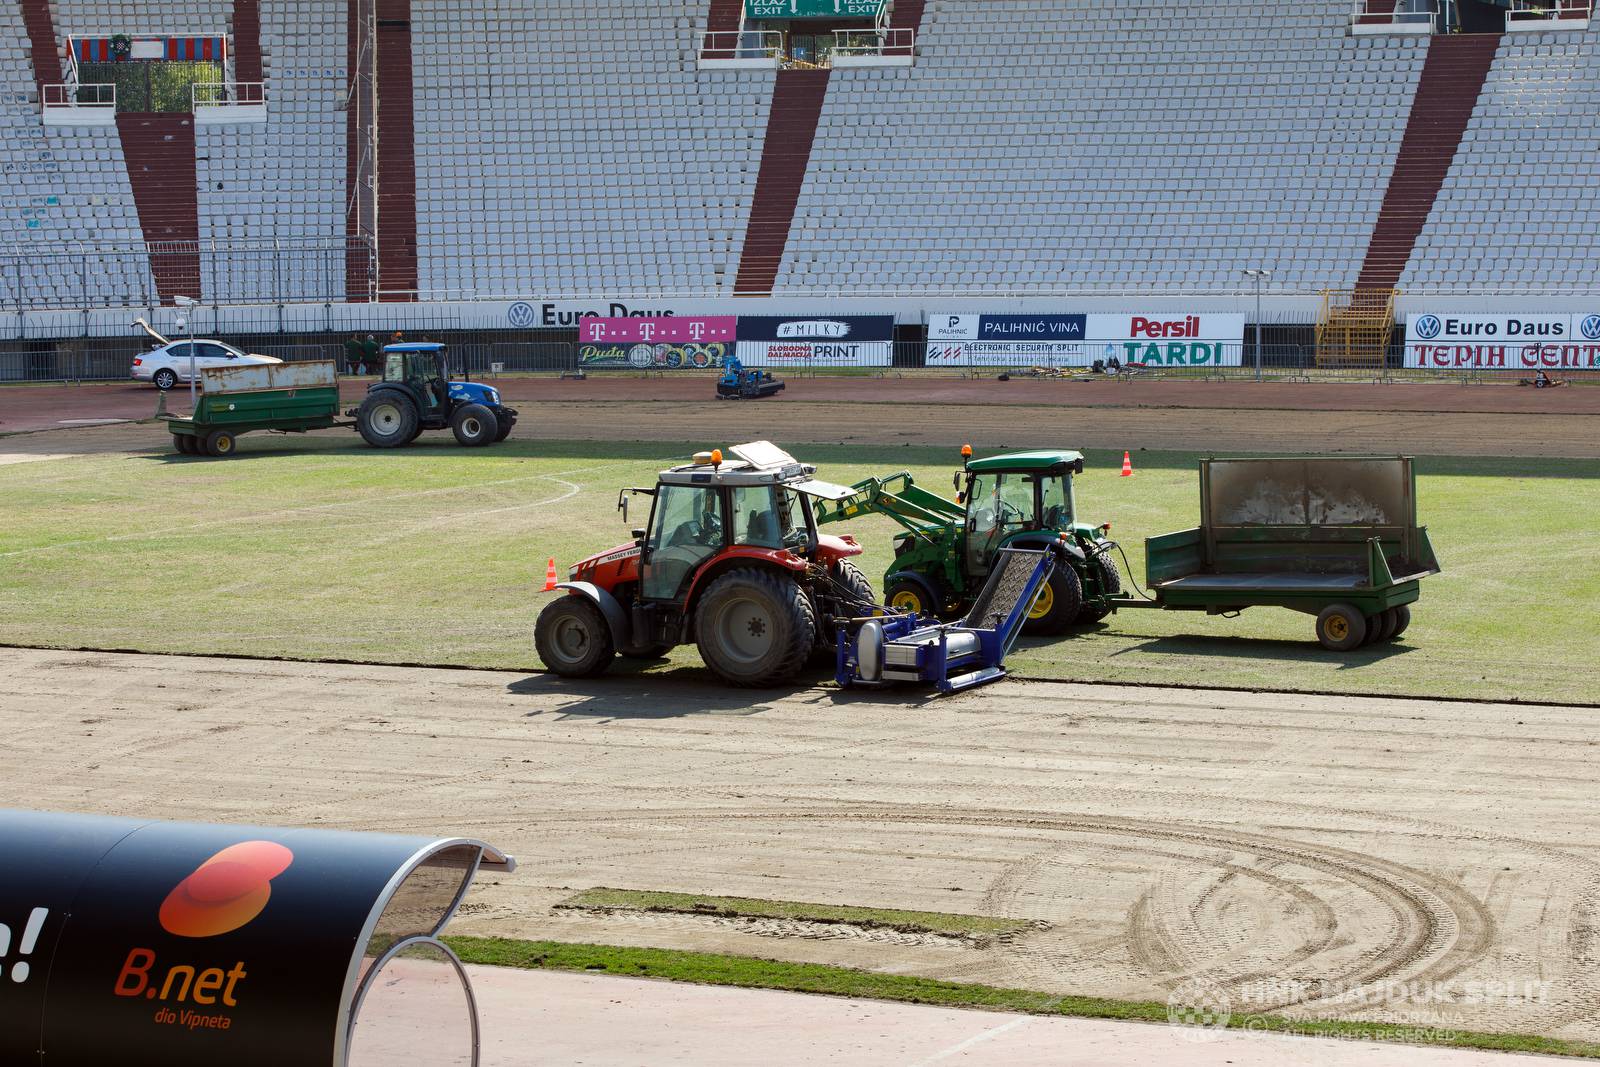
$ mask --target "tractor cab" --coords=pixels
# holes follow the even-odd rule
[[[1072,475],[1084,471],[1083,455],[1074,451],[1034,451],[967,461],[955,477],[958,498],[965,506],[965,562],[972,575],[987,574],[999,550],[1022,534],[1045,531],[1051,536],[1074,529],[1074,501]]]
[[[448,407],[450,387],[445,346],[431,343],[388,344],[384,349],[384,360],[381,381],[403,389],[414,397],[425,419],[428,412]]]

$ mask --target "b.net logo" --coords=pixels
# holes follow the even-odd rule
[[[1431,315],[1425,315],[1417,321],[1415,328],[1416,335],[1425,340],[1430,340],[1438,337],[1442,328],[1442,323],[1438,317]]]
[[[180,937],[199,938],[217,936],[239,929],[254,919],[265,907],[271,895],[271,881],[288,868],[294,857],[290,849],[273,842],[256,839],[229,846],[206,860],[171,891],[161,906],[159,916],[162,927],[169,933]]]
[[[42,907],[34,907],[24,924],[17,942],[18,960],[9,964],[10,980],[19,985],[28,979],[31,969],[28,959],[36,946],[49,910]],[[12,944],[12,929],[4,924],[0,924],[0,977],[4,976]]]
[[[1582,320],[1580,327],[1581,333],[1586,339],[1595,340],[1600,340],[1600,315],[1590,315]]]

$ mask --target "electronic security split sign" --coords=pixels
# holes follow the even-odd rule
[[[429,1000],[447,986],[452,994],[422,1036],[402,1034],[408,1048],[438,1042],[441,1054],[409,1057],[411,1063],[476,1063],[477,1019],[464,971],[437,938],[482,862],[509,871],[515,863],[478,841],[308,830],[160,822],[0,809],[0,1065],[304,1065],[367,1062],[430,1011]],[[390,1010],[388,988],[409,977],[420,980],[403,1012]]]
[[[1025,315],[960,313],[929,314],[926,360],[928,366],[1015,366],[1088,367],[1097,360],[1175,366],[1238,366],[1241,360],[1245,322],[1243,315],[1167,313]]]

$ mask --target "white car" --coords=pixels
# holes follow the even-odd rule
[[[263,355],[246,353],[221,341],[197,338],[193,340],[173,341],[158,345],[134,358],[130,374],[134,380],[151,382],[164,392],[189,379],[191,362],[190,345],[194,346],[193,363],[196,374],[209,368],[282,363],[281,359]]]

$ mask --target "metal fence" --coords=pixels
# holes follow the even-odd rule
[[[1308,382],[1362,382],[1427,381],[1469,384],[1534,378],[1534,367],[1425,369],[1404,367],[1404,346],[1391,346],[1381,366],[1371,362],[1340,365],[1320,356],[1315,345],[1267,344],[1257,353],[1254,345],[1224,346],[1220,362],[1195,364],[1132,363],[1102,359],[1088,366],[1036,366],[1020,360],[975,366],[930,365],[923,342],[898,342],[887,366],[843,366],[829,362],[786,361],[768,369],[782,377],[939,377],[953,379],[1067,379],[1102,378],[1121,381],[1186,380]],[[576,341],[508,337],[499,333],[442,328],[412,331],[403,340],[434,339],[449,345],[453,372],[480,378],[511,374],[579,374],[655,377],[718,371],[667,365],[627,366],[587,364]],[[0,382],[88,382],[129,380],[133,358],[150,347],[151,341],[135,336],[124,339],[89,338],[8,343],[0,353]],[[347,360],[346,334],[318,333],[224,338],[246,350],[290,361],[332,359],[343,373],[376,373],[376,366]],[[1600,366],[1579,369],[1545,368],[1549,375],[1600,384]],[[216,335],[197,327],[195,337]]]

